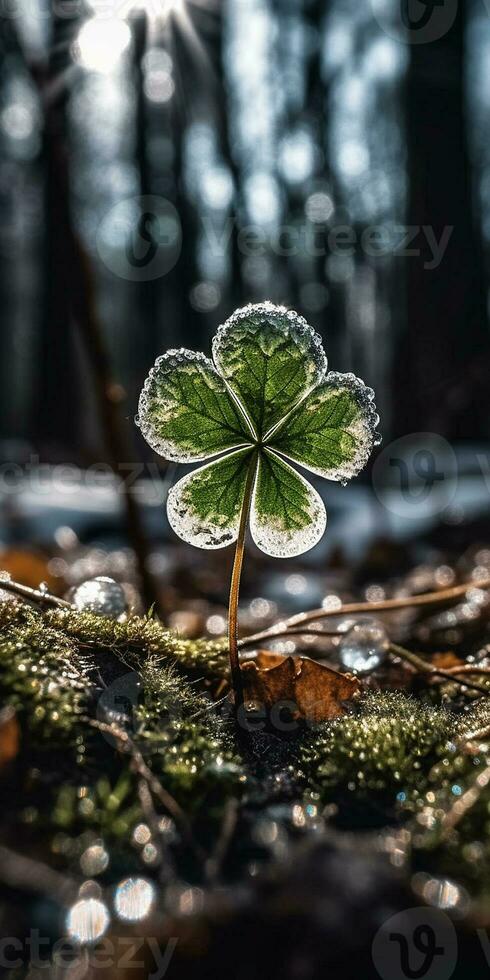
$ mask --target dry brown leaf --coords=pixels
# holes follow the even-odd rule
[[[320,722],[341,716],[346,710],[345,704],[360,694],[361,686],[359,680],[350,674],[343,674],[313,660],[303,657],[288,657],[260,650],[255,660],[244,664],[242,670],[246,703],[259,705],[269,711],[280,702],[288,702],[293,718],[315,722]]]
[[[18,754],[20,743],[20,730],[15,710],[11,707],[5,707],[0,713],[0,769],[13,760]]]
[[[466,662],[451,651],[432,654],[430,661],[431,664],[439,669],[445,669],[463,666]]]
[[[283,663],[287,659],[293,659],[290,657],[288,658],[283,654],[267,651],[259,650],[253,661],[260,669],[269,669]]]
[[[6,550],[1,553],[0,566],[1,570],[7,572],[13,580],[37,590],[41,582],[45,582],[50,592],[57,594],[65,588],[63,580],[54,576],[50,571],[48,559],[36,552],[19,548]]]

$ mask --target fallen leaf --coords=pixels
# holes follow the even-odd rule
[[[293,719],[319,722],[338,717],[346,712],[345,704],[360,694],[361,685],[358,679],[352,675],[339,672],[308,658],[285,656],[260,650],[255,660],[244,664],[242,670],[246,703],[264,707],[268,712],[280,702],[287,702]]]
[[[433,654],[430,661],[432,665],[440,669],[446,669],[455,667],[459,667],[465,664],[465,661],[451,651],[447,652],[442,652]]]
[[[9,574],[13,580],[33,588],[38,588],[41,582],[45,582],[50,592],[58,594],[65,589],[64,581],[51,573],[48,559],[36,552],[19,548],[2,551],[1,560],[1,569]]]
[[[0,769],[13,760],[18,754],[20,742],[20,730],[15,710],[11,707],[5,707],[0,713]]]
[[[269,669],[283,663],[287,659],[291,660],[291,657],[287,658],[285,655],[273,652],[265,651],[259,651],[253,661],[260,669]]]

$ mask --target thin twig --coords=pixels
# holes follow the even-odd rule
[[[323,637],[327,639],[336,636],[341,636],[337,629],[316,629],[311,627],[306,629],[290,627],[283,630],[282,629],[274,633],[270,638],[274,640],[278,639],[287,638],[291,636],[310,637],[321,638]],[[243,638],[239,642],[239,646],[241,650],[245,649],[256,644],[256,637],[252,636]]]
[[[488,697],[490,694],[490,688],[485,688],[467,680],[462,680],[456,675],[444,668],[439,668],[431,664],[418,655],[396,644],[390,644],[389,652],[395,656],[409,663],[419,672],[424,674],[442,678],[475,691]]]
[[[155,839],[160,841],[164,855],[164,870],[166,881],[175,877],[174,863],[169,849],[164,830],[161,828],[159,816],[155,808],[152,795],[146,779],[142,777],[138,780],[137,788],[138,796],[145,820]]]
[[[34,589],[30,587],[16,582],[9,578],[3,578],[0,574],[0,589],[7,591],[25,600],[41,607],[48,606],[53,606],[61,608],[73,608],[72,604],[68,601],[53,595],[40,589]]]
[[[323,619],[353,615],[382,613],[404,609],[419,608],[451,604],[462,598],[469,589],[490,589],[490,577],[478,581],[465,583],[443,590],[412,596],[382,600],[373,602],[360,602],[346,603],[335,609],[328,609],[320,608],[304,613],[296,614],[280,624],[254,634],[240,639],[238,644],[240,649],[277,636],[289,635],[290,628],[297,628]]]
[[[214,850],[206,865],[207,876],[211,883],[218,880],[220,875],[221,869],[235,831],[238,817],[239,807],[238,799],[232,798],[227,801],[225,806],[221,830]]]
[[[182,835],[200,863],[204,864],[207,859],[207,855],[195,839],[191,826],[186,814],[172,795],[163,786],[148,766],[143,757],[126,731],[113,723],[105,723],[91,718],[90,725],[105,734],[111,735],[118,743],[120,752],[130,754],[133,767],[136,773],[144,779],[153,795],[158,798],[164,807],[172,817],[179,828]]]
[[[2,845],[0,849],[0,880],[6,885],[12,888],[39,894],[52,898],[58,903],[68,904],[77,896],[80,885],[76,880],[51,868],[47,865],[39,861],[13,851]]]

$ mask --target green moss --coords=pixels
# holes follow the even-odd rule
[[[147,657],[156,655],[169,661],[188,672],[206,677],[221,677],[227,674],[228,668],[227,646],[225,641],[195,640],[187,640],[168,629],[158,621],[148,617],[132,616],[123,624],[88,613],[80,613],[69,610],[52,610],[44,613],[44,620],[49,626],[62,631],[77,642],[92,645],[99,648],[105,647],[116,653],[124,654],[126,660],[131,659],[132,666],[137,666]]]
[[[248,754],[248,770],[237,749],[234,726],[206,694],[206,682],[227,675],[226,645],[221,641],[184,641],[153,619],[132,617],[127,623],[117,623],[86,613],[59,610],[42,613],[20,603],[0,603],[0,705],[12,704],[18,712],[26,754],[18,760],[19,769],[29,761],[15,781],[13,825],[22,826],[23,812],[39,814],[39,824],[52,835],[63,833],[75,841],[88,833],[116,842],[129,860],[132,827],[142,817],[137,791],[139,778],[129,755],[118,752],[117,741],[94,728],[94,720],[108,722],[118,711],[117,724],[126,729],[148,767],[210,840],[222,821],[225,801],[243,794],[250,782],[261,786],[259,768],[271,770],[273,754]],[[280,766],[289,774],[292,794],[313,793],[326,802],[337,802],[346,809],[362,809],[360,825],[371,805],[386,823],[399,807],[412,834],[418,866],[456,875],[460,866],[466,881],[484,889],[490,866],[488,792],[483,792],[452,833],[443,835],[444,816],[490,763],[490,745],[485,741],[469,755],[462,742],[463,735],[490,727],[490,705],[481,698],[466,712],[457,713],[400,693],[367,692],[349,715],[307,731],[301,738],[280,744]],[[127,704],[123,695],[127,680],[131,691]],[[38,774],[35,779],[27,768],[34,765]]]
[[[73,749],[73,761],[79,766],[87,757],[92,769],[103,771],[117,746],[116,741],[93,728],[93,720],[112,722],[116,710],[118,725],[126,728],[146,761],[171,792],[192,809],[211,795],[222,802],[226,794],[241,791],[244,781],[243,769],[235,748],[229,722],[219,716],[209,698],[176,669],[175,664],[181,662],[197,650],[199,664],[209,643],[186,643],[152,620],[135,618],[124,624],[119,624],[88,614],[57,612],[41,613],[16,603],[0,604],[0,703],[15,706],[32,750],[37,754],[47,748],[69,746]],[[125,682],[129,676],[131,692],[129,700],[125,697]],[[120,766],[128,765],[125,757]]]
[[[305,771],[308,782],[326,798],[333,797],[340,792],[363,797],[372,796],[383,796],[394,802],[398,794],[421,790],[425,785],[430,765],[443,754],[454,729],[454,717],[444,709],[425,706],[413,698],[399,693],[376,692],[364,695],[356,711],[319,727],[306,736],[300,748],[300,765]]]
[[[94,686],[90,662],[74,641],[59,631],[46,626],[41,615],[24,606],[2,603],[0,607],[0,695],[2,703],[14,706],[24,726],[41,743],[56,743],[73,740],[80,729],[87,696]]]
[[[89,785],[74,786],[65,783],[56,794],[52,806],[50,823],[56,829],[64,832],[77,830],[82,833],[89,831],[93,834],[106,840],[121,838],[125,838],[142,816],[141,810],[136,791],[136,780],[130,772],[123,771],[113,783],[105,774]]]
[[[212,794],[218,789],[221,794],[225,788],[231,793],[239,790],[243,785],[245,778],[235,747],[232,727],[227,720],[220,717],[212,701],[202,694],[157,657],[151,657],[141,669],[141,698],[135,708],[133,721],[138,745],[145,757],[150,759],[154,771],[165,775],[165,785],[177,790],[188,799],[201,794]]]

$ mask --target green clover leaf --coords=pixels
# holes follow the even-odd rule
[[[352,374],[327,373],[327,359],[320,338],[302,317],[268,302],[239,310],[218,330],[213,343],[213,362],[200,353],[175,349],[157,359],[141,394],[137,421],[149,445],[165,458],[182,463],[206,461],[206,465],[183,477],[170,491],[167,508],[170,525],[183,540],[200,548],[219,549],[237,540],[244,506],[250,513],[250,530],[257,547],[273,557],[294,557],[312,548],[324,533],[327,518],[323,501],[308,481],[291,467],[291,462],[328,479],[344,482],[356,475],[366,463],[377,439],[376,428],[378,423],[373,392]]]
[[[367,461],[377,437],[378,418],[374,404],[374,393],[352,374],[327,373],[327,361],[320,338],[300,315],[267,302],[238,310],[218,331],[213,342],[213,361],[189,350],[172,350],[158,358],[141,392],[137,422],[150,446],[167,459],[182,463],[206,461],[205,465],[184,476],[168,493],[167,512],[171,527],[184,541],[205,549],[217,549],[237,541],[231,580],[228,627],[230,662],[237,711],[243,704],[243,686],[238,649],[238,597],[247,525],[258,548],[274,557],[294,557],[312,548],[324,533],[327,519],[324,503],[311,484],[290,465],[291,461],[316,474],[344,482],[357,474]]]

